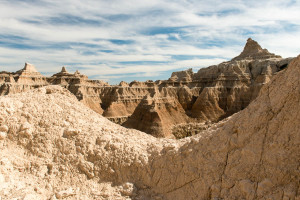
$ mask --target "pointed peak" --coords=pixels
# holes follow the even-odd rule
[[[17,71],[16,74],[20,75],[21,76],[25,76],[38,77],[36,76],[40,77],[42,76],[37,70],[34,65],[31,64],[26,62],[23,68],[22,69]]]
[[[262,49],[262,47],[256,41],[251,38],[248,38],[244,48],[241,54],[238,56],[232,59],[232,60],[236,60],[253,59],[261,59],[276,58],[280,58],[282,57],[269,52],[267,49]]]
[[[257,43],[259,42],[257,42],[251,38],[249,38],[248,37],[247,42],[244,48],[243,52],[258,52],[262,50],[263,50],[262,47]]]
[[[24,67],[23,70],[23,71],[32,72],[38,72],[35,67],[35,66],[31,64],[26,62]]]
[[[123,81],[122,80],[119,84],[119,86],[125,87],[129,87],[129,84],[127,82]]]
[[[80,73],[77,69],[74,74],[75,75],[79,75]]]
[[[67,73],[67,71],[65,67],[66,66],[63,66],[61,72],[63,73]]]

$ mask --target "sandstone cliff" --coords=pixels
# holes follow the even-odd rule
[[[292,61],[287,69],[280,72],[268,83],[264,85],[256,99],[252,101],[248,107],[195,136],[181,140],[159,139],[135,130],[130,130],[114,124],[83,105],[67,90],[57,86],[50,86],[22,93],[0,97],[0,140],[1,144],[0,193],[2,199],[63,199],[179,199],[250,199],[300,199],[299,169],[300,147],[300,91],[300,56]]]

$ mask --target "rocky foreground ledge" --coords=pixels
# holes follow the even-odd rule
[[[44,77],[38,72],[33,65],[26,64],[23,70],[14,73],[0,72],[0,94],[3,95],[25,91],[47,85],[59,85],[67,89],[77,97],[77,99],[98,113],[99,113],[116,123],[120,124],[128,128],[133,128],[147,133],[157,137],[178,138],[185,137],[192,134],[197,134],[202,131],[195,130],[204,123],[212,124],[219,121],[247,107],[257,96],[262,86],[270,81],[271,78],[278,72],[285,69],[293,58],[288,58],[284,59],[264,49],[254,40],[248,39],[243,51],[240,55],[227,62],[205,68],[200,69],[197,73],[193,73],[192,69],[179,72],[174,72],[169,80],[140,82],[134,81],[130,83],[122,82],[118,85],[111,86],[104,82],[93,80],[89,80],[88,77],[78,72],[70,73],[63,67],[61,72],[55,74],[51,77]]]
[[[280,72],[268,83],[263,86],[257,98],[251,102],[249,106],[228,118],[213,125],[199,134],[182,140],[159,139],[138,131],[122,127],[111,122],[82,104],[68,90],[58,86],[48,86],[22,93],[8,95],[0,97],[0,195],[2,199],[164,199],[295,199],[300,200],[300,170],[299,166],[300,146],[300,56],[292,61],[287,69]]]

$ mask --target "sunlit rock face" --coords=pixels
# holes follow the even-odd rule
[[[205,68],[199,70],[194,76],[194,80],[200,83],[202,89],[196,101],[193,105],[191,113],[191,117],[214,121],[218,121],[218,120],[228,116],[245,108],[252,100],[256,98],[262,86],[270,81],[273,76],[279,71],[286,67],[292,59],[290,58],[285,59],[279,58],[270,58],[266,59],[256,59],[234,60]]]
[[[165,100],[162,104],[167,105],[167,102],[174,101],[179,103],[177,114],[173,114],[173,110],[155,106],[155,103],[145,102],[150,99],[148,98],[142,102],[139,98],[139,104],[134,111],[127,121],[123,124],[128,127],[133,128],[158,136],[170,136],[167,129],[162,128],[176,125],[179,123],[177,119],[181,119],[182,123],[191,123],[196,122],[200,123],[207,122],[216,122],[237,112],[247,107],[249,103],[257,97],[262,86],[269,82],[274,75],[279,71],[284,69],[291,62],[292,58],[284,59],[274,54],[270,53],[266,49],[262,49],[258,43],[252,39],[248,39],[243,52],[237,57],[227,62],[205,68],[200,69],[197,73],[193,73],[191,69],[184,71],[174,72],[168,81],[157,81],[156,90],[151,90],[147,89],[151,95],[162,96]],[[164,115],[159,115],[158,112],[169,113]],[[185,112],[180,112],[182,108]]]
[[[49,84],[47,81],[45,76],[41,75],[32,64],[26,63],[25,64],[24,68],[16,72],[10,73],[12,72],[0,72],[0,95],[5,95],[11,93],[17,93],[30,90],[31,89],[44,86]]]
[[[168,80],[172,81],[177,82],[183,81],[190,82],[193,80],[193,76],[194,74],[192,70],[192,68],[189,69],[184,71],[174,72],[172,74],[170,79]]]
[[[230,61],[200,69],[196,74],[190,69],[184,71],[174,72],[168,80],[150,81],[143,82],[135,81],[128,83],[122,81],[119,85],[110,85],[102,81],[94,80],[89,80],[88,77],[77,71],[70,74],[64,66],[60,72],[55,74],[51,77],[44,77],[38,72],[33,65],[26,63],[23,69],[15,73],[3,72],[0,73],[0,94],[3,95],[10,93],[15,93],[50,84],[63,86],[73,93],[79,100],[92,109],[106,117],[112,121],[128,127],[140,130],[158,137],[174,137],[172,133],[173,127],[179,123],[195,123],[216,122],[237,112],[247,107],[249,103],[255,99],[259,93],[262,86],[269,82],[276,73],[286,68],[293,58],[282,58],[264,49],[255,41],[249,38],[241,54]]]
[[[55,74],[47,79],[50,84],[55,85],[59,85],[64,87],[74,94],[77,98],[79,100],[92,109],[97,112],[101,114],[103,113],[103,109],[101,107],[101,100],[99,97],[99,88],[100,88],[108,86],[110,85],[100,80],[89,80],[87,76],[82,74],[77,70],[75,73],[71,73],[67,72],[66,68],[64,67],[63,66],[61,72]]]
[[[266,49],[262,49],[262,47],[255,41],[250,38],[249,38],[243,50],[240,55],[232,59],[232,61],[237,60],[257,59],[261,59],[276,58],[281,58],[281,56],[271,53]]]

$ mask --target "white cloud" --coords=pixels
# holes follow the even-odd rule
[[[130,0],[125,1],[119,0],[103,1],[89,0],[85,1],[75,0],[15,1],[2,0],[0,4],[0,66],[2,70],[15,71],[22,67],[25,61],[33,62],[41,72],[47,74],[57,72],[62,65],[75,65],[81,68],[82,72],[95,76],[116,79],[123,76],[129,77],[140,76],[138,77],[161,76],[163,72],[190,67],[199,68],[214,64],[236,56],[243,49],[243,44],[248,37],[252,37],[271,52],[287,57],[296,56],[299,52],[300,40],[298,36],[300,32],[300,3],[296,1],[279,0],[275,1],[249,1],[243,0],[237,1],[231,0],[225,1],[217,0],[213,1],[195,0],[154,0],[150,1]],[[131,42],[118,44],[110,39],[126,40]],[[132,62],[125,65],[120,62]],[[10,38],[13,35],[21,38]]]
[[[226,61],[226,60],[218,58],[213,58],[215,59],[199,59],[187,60],[179,61],[175,62],[175,65],[188,68],[186,67],[192,68],[190,67],[196,68],[209,66],[218,64],[222,62]]]

